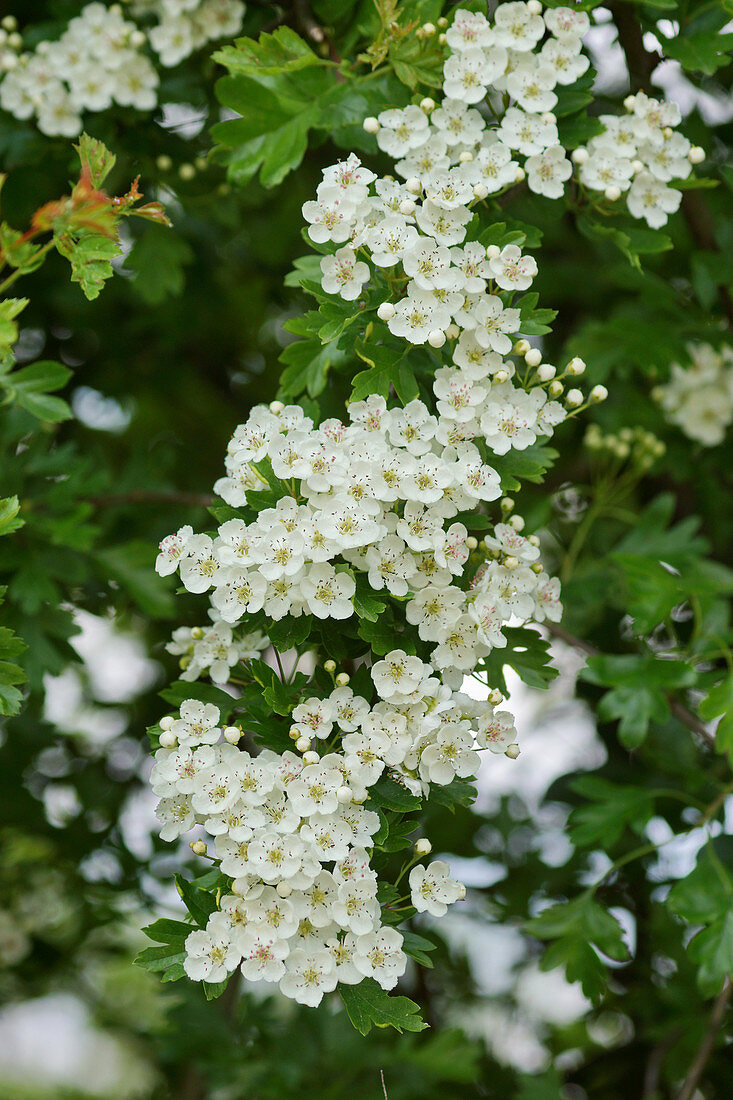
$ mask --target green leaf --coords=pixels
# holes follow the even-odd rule
[[[369,787],[369,798],[375,805],[384,809],[406,813],[421,808],[421,799],[414,795],[391,775],[384,772],[375,785]]]
[[[733,761],[733,673],[729,672],[719,683],[709,690],[707,694],[700,703],[698,709],[700,715],[706,722],[719,717],[718,725],[716,729],[716,747],[719,752],[728,754],[729,760]]]
[[[5,356],[18,339],[18,327],[14,319],[25,309],[29,302],[28,298],[8,298],[0,302],[0,360]]]
[[[717,29],[709,32],[679,34],[673,38],[660,37],[665,55],[678,61],[684,69],[694,72],[701,72],[709,76],[713,75],[718,69],[729,63],[731,50],[733,50],[733,33],[720,33]]]
[[[548,641],[542,638],[536,630],[524,627],[509,627],[502,630],[508,645],[504,648],[494,648],[488,656],[482,658],[478,668],[487,675],[487,681],[490,687],[497,687],[505,693],[508,691],[503,671],[506,666],[512,668],[522,680],[531,687],[541,689],[547,688],[550,682],[557,677],[558,671],[552,663]]]
[[[0,500],[0,537],[10,534],[24,525],[25,521],[18,517],[20,509],[20,503],[17,496],[5,498]]]
[[[540,939],[555,941],[542,957],[541,968],[547,970],[563,966],[569,981],[580,981],[585,994],[595,1001],[601,995],[606,983],[606,968],[596,952],[600,951],[616,961],[624,961],[629,957],[621,926],[614,916],[596,902],[589,891],[571,901],[555,904],[525,925],[525,932]]]
[[[101,291],[106,280],[112,277],[113,271],[111,261],[122,254],[122,250],[116,241],[100,234],[91,234],[75,240],[68,237],[56,238],[56,247],[70,261],[72,282],[79,283],[84,294],[90,300],[96,299]]]
[[[618,841],[627,827],[637,834],[641,834],[653,814],[654,792],[636,787],[612,783],[598,776],[582,776],[570,783],[570,789],[588,799],[589,803],[572,809],[568,822],[569,835],[573,844],[580,847],[600,846],[606,851]]]
[[[580,674],[582,679],[595,684],[611,686],[612,690],[605,694],[599,704],[599,716],[605,720],[619,720],[619,738],[626,749],[633,750],[645,740],[650,722],[662,723],[670,716],[667,694],[671,691],[690,686],[696,681],[696,675],[693,669],[683,661],[660,660],[650,653],[640,655],[604,656],[589,657],[585,668]]]
[[[433,941],[408,929],[400,929],[403,936],[403,950],[411,957],[416,960],[419,964],[428,968],[432,968],[434,964],[428,953],[434,951],[437,946]]]
[[[190,245],[179,235],[160,225],[150,224],[137,241],[126,258],[126,265],[136,273],[131,284],[133,291],[148,304],[156,305],[167,298],[180,295],[185,285],[184,267],[193,261],[194,255]]]
[[[363,1035],[367,1035],[374,1025],[380,1028],[393,1027],[400,1033],[404,1031],[418,1032],[423,1030],[428,1026],[420,1015],[419,1006],[406,997],[389,995],[372,979],[364,979],[356,985],[340,985],[339,991],[351,1023]]]
[[[178,680],[159,693],[161,698],[174,707],[180,707],[181,703],[189,699],[194,699],[216,705],[222,713],[222,718],[226,715],[230,714],[237,704],[237,699],[232,697],[229,693],[214,685],[198,681],[191,682]]]
[[[188,911],[199,928],[205,928],[208,918],[218,907],[215,893],[197,888],[193,883],[186,880],[181,875],[177,874],[175,880],[178,891]]]
[[[92,188],[99,189],[113,168],[117,158],[101,142],[86,133],[82,133],[79,140],[79,144],[74,147],[78,152],[83,171],[88,171]]]

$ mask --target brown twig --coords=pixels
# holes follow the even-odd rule
[[[214,497],[207,495],[177,491],[157,490],[133,490],[125,493],[93,496],[87,498],[88,502],[99,508],[139,503],[145,504],[154,503],[203,507],[210,507],[214,502]]]
[[[666,696],[670,709],[677,719],[689,729],[700,737],[711,747],[715,747],[715,737],[704,724],[677,696],[669,692]],[[549,633],[589,656],[598,656],[602,655],[601,651],[591,644],[569,632],[557,624],[547,621],[543,624]]]
[[[730,979],[726,979],[722,989],[714,1003],[709,1022],[708,1027],[688,1073],[677,1095],[675,1100],[690,1100],[693,1096],[714,1048],[718,1032],[722,1024],[733,990],[733,984]]]
[[[385,1082],[383,1070],[380,1069],[380,1077],[384,1099],[385,1100],[389,1100]]]

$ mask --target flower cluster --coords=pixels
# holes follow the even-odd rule
[[[171,641],[165,646],[168,652],[180,658],[181,680],[192,682],[205,673],[215,684],[226,684],[229,680],[232,669],[241,662],[259,656],[269,645],[267,637],[261,632],[237,633],[227,623],[221,622],[213,608],[209,613],[214,623],[203,627],[182,627],[175,629]]]
[[[680,206],[681,192],[667,185],[672,181],[688,178],[693,165],[702,162],[704,152],[674,130],[680,121],[679,107],[670,101],[660,102],[640,92],[625,99],[627,116],[600,115],[603,132],[573,152],[573,159],[579,167],[580,182],[590,190],[603,192],[608,200],[615,201],[624,196],[629,213],[635,218],[645,220],[650,227],[659,229]]]
[[[35,118],[40,131],[50,136],[73,137],[81,133],[83,113],[104,111],[113,104],[150,112],[157,104],[158,73],[145,51],[148,40],[164,66],[174,65],[209,40],[234,33],[240,28],[244,7],[240,0],[156,0],[131,5],[135,15],[155,14],[159,22],[147,33],[123,15],[120,5],[107,6],[98,2],[89,3],[69,23],[58,41],[42,40],[33,51],[18,53],[7,49],[2,56],[6,74],[0,83],[0,107],[20,119]],[[5,44],[15,50],[18,36],[12,34]]]
[[[733,350],[728,346],[714,348],[706,343],[688,344],[688,349],[691,365],[672,364],[670,381],[654,389],[653,395],[660,403],[670,421],[679,427],[688,437],[705,446],[715,446],[721,443],[733,418]]]
[[[218,982],[238,965],[249,980],[279,981],[282,993],[313,1006],[339,982],[351,984],[372,976],[387,990],[393,987],[407,965],[400,932],[382,923],[382,907],[377,899],[377,878],[369,855],[381,818],[363,803],[386,767],[422,792],[477,771],[477,747],[499,752],[513,744],[516,733],[510,715],[445,688],[422,661],[397,649],[370,669],[376,703],[351,690],[343,673],[328,696],[304,698],[293,710],[291,733],[299,753],[263,750],[254,756],[238,747],[238,727],[218,728],[220,713],[214,705],[192,700],[182,703],[178,717],[165,718],[151,779],[153,790],[161,799],[157,812],[164,825],[160,836],[169,841],[199,824],[213,838],[220,871],[233,882],[204,930],[192,932],[186,939],[186,973],[195,980]],[[449,877],[447,865],[439,861],[426,868],[414,865],[409,874],[410,900],[417,911],[439,916],[466,891]],[[308,748],[312,743],[324,750],[322,755]]]

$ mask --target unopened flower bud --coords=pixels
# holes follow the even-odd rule
[[[537,373],[539,380],[543,383],[551,381],[555,377],[556,369],[552,364],[542,363],[539,367]]]
[[[395,306],[390,302],[382,302],[377,310],[377,314],[380,320],[385,321],[389,321],[395,314]]]
[[[436,28],[434,24],[430,22],[426,22],[422,27],[423,34],[427,37],[433,36],[436,32]]]
[[[488,188],[483,184],[479,183],[473,186],[473,191],[474,197],[479,200],[485,199],[488,195]]]
[[[608,396],[608,391],[606,387],[600,384],[593,387],[590,392],[590,400],[594,402],[603,402]]]
[[[324,662],[324,670],[329,673],[335,672],[336,667],[336,663],[333,659],[329,659]]]
[[[504,558],[503,564],[506,569],[512,571],[519,566],[519,559],[512,555],[510,555]]]
[[[15,31],[18,25],[16,17],[12,15],[6,15],[2,20],[1,26],[7,31]]]
[[[515,743],[510,745],[509,745],[505,751],[505,755],[510,759],[515,759],[519,756],[520,752],[519,745]]]
[[[632,170],[634,174],[638,174],[646,169],[642,161],[634,159],[631,164]]]
[[[169,172],[173,165],[172,158],[166,154],[161,154],[156,159],[156,165],[160,172]]]
[[[414,201],[410,199],[406,199],[400,202],[399,207],[400,212],[405,216],[409,216],[413,214],[416,208],[416,205]]]
[[[488,259],[492,259],[497,257],[500,255],[501,251],[500,247],[496,244],[492,244],[486,247],[486,254]]]
[[[621,196],[621,192],[619,187],[615,185],[610,185],[604,190],[604,195],[607,200],[613,202],[617,201]]]
[[[473,155],[469,150],[463,150],[459,155],[459,163],[468,163],[474,160]]]
[[[577,389],[572,389],[567,392],[565,400],[568,408],[574,408],[583,404],[583,394],[581,390]]]
[[[580,357],[574,357],[568,364],[566,370],[567,373],[574,376],[580,376],[586,371],[586,363]]]
[[[297,726],[292,726],[289,732],[290,739],[296,742],[303,736],[299,727]]]
[[[146,44],[146,36],[141,30],[136,30],[131,33],[129,41],[131,46],[136,49],[138,49]]]
[[[532,545],[536,547],[540,546],[540,541],[539,537],[535,534],[530,534],[532,535],[527,536],[528,542]]]
[[[445,33],[440,33],[438,36],[438,41],[440,45],[445,45],[447,40],[447,37]]]
[[[406,189],[413,194],[420,194],[422,190],[422,184],[418,177],[410,177],[405,184]]]
[[[504,701],[504,697],[502,693],[497,689],[492,689],[488,696],[488,702],[493,706],[498,706]]]
[[[310,739],[303,735],[298,737],[295,743],[295,746],[298,751],[304,754],[309,750],[310,746]]]
[[[367,133],[376,134],[380,128],[380,124],[377,118],[373,116],[365,117],[363,124],[363,128]]]
[[[347,805],[353,801],[353,795],[351,789],[347,786],[343,785],[337,789],[337,799],[340,804]]]
[[[174,720],[172,716],[165,716],[160,719],[159,725],[162,730],[166,731],[171,729],[174,723]]]
[[[530,348],[526,353],[524,357],[528,366],[533,367],[538,367],[542,361],[542,354],[540,350],[531,346]]]
[[[507,381],[509,376],[507,370],[499,369],[494,375],[494,379],[496,383],[501,384]]]
[[[436,105],[434,100],[429,97],[424,97],[420,103],[420,107],[425,113],[429,113],[434,110]]]
[[[511,497],[507,496],[501,499],[500,505],[503,512],[509,512],[513,509],[515,505],[515,501]]]
[[[224,730],[224,737],[227,742],[233,745],[237,744],[241,738],[242,732],[237,726],[227,726]]]
[[[336,677],[336,684],[341,687],[349,685],[350,680],[350,676],[344,672],[340,672]]]
[[[293,888],[290,883],[285,880],[281,880],[276,887],[276,891],[279,897],[284,899],[290,896],[293,892]]]
[[[283,402],[275,400],[271,402],[269,406],[269,411],[274,415],[278,415],[283,412],[285,407]]]
[[[189,846],[194,854],[200,856],[205,855],[207,851],[207,847],[205,841],[200,840],[190,842]]]
[[[460,329],[455,323],[451,323],[446,329],[445,332],[447,339],[453,340],[457,339],[460,335]]]
[[[443,29],[447,28],[448,24],[448,20],[444,17],[440,17],[437,21],[437,26],[439,29]]]
[[[526,176],[525,170],[519,166],[516,171],[514,179],[515,179],[515,183],[519,183],[523,182]]]
[[[548,394],[554,398],[559,397],[563,393],[564,389],[563,385],[559,380],[555,379],[548,385]]]
[[[589,153],[585,147],[580,147],[572,151],[571,156],[572,161],[579,166],[585,164],[589,158]]]
[[[537,0],[528,0],[526,7],[529,14],[533,15],[537,15],[541,14],[542,10],[542,4]]]
[[[191,181],[196,175],[196,170],[193,164],[186,162],[179,166],[178,173],[182,181]]]
[[[699,146],[691,146],[691,147],[688,153],[688,159],[692,165],[696,165],[702,163],[705,159],[705,150]]]
[[[164,748],[171,748],[175,747],[177,740],[176,736],[171,731],[165,730],[160,734],[159,741],[160,746]]]
[[[530,567],[533,572],[537,575],[541,574],[543,571],[543,565],[539,562],[533,562]]]
[[[530,342],[523,338],[514,343],[513,352],[518,355],[525,356],[532,346],[528,343]]]
[[[446,341],[446,335],[444,331],[437,329],[429,332],[428,337],[428,342],[431,347],[438,349],[444,345]]]
[[[520,533],[525,528],[525,522],[524,518],[517,514],[515,514],[509,518],[508,523],[516,532]]]
[[[320,757],[318,753],[312,750],[309,750],[303,753],[303,760],[306,765],[310,765],[318,763],[320,759]]]
[[[458,900],[464,900],[466,896],[466,887],[463,883],[459,883],[460,891],[458,898]]]
[[[430,854],[432,850],[432,845],[429,839],[425,838],[421,838],[416,841],[414,846],[416,855],[423,856]]]
[[[471,551],[477,550],[478,546],[478,540],[473,536],[469,535],[465,540],[467,548]]]
[[[633,111],[635,104],[637,98],[633,95],[629,95],[624,99],[623,104],[625,109],[629,112]]]

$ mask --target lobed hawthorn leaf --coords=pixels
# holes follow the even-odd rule
[[[719,683],[712,687],[701,701],[698,707],[699,715],[706,721],[719,719],[716,731],[716,745],[717,751],[728,755],[729,760],[733,761],[733,673],[729,672]]]
[[[513,669],[522,680],[531,687],[542,689],[549,687],[549,682],[557,677],[558,671],[551,662],[548,643],[536,630],[525,627],[508,627],[503,629],[503,633],[507,640],[506,649],[495,648],[481,661],[477,669],[486,674],[488,684],[492,687],[497,687],[506,694],[508,690],[503,669],[508,666]]]
[[[595,901],[591,893],[587,892],[568,902],[560,902],[544,910],[535,918],[526,923],[524,931],[540,939],[554,941],[544,954],[540,966],[545,971],[562,965],[569,981],[580,981],[584,993],[593,1001],[598,1001],[606,985],[606,967],[597,952],[600,951],[616,961],[625,961],[629,954],[624,940],[621,926],[616,918]]]
[[[363,980],[356,985],[339,985],[339,991],[349,1017],[354,1027],[363,1035],[367,1035],[375,1025],[380,1028],[393,1027],[399,1032],[407,1031],[418,1032],[423,1030],[429,1025],[421,1018],[419,1006],[406,997],[390,995],[379,986],[374,979],[369,978]]]
[[[569,815],[568,829],[571,842],[578,847],[593,847],[597,845],[607,850],[618,841],[627,827],[640,836],[653,813],[654,792],[637,787],[616,784],[597,776],[580,776],[570,783],[570,790],[588,799],[588,803],[574,808]]]

